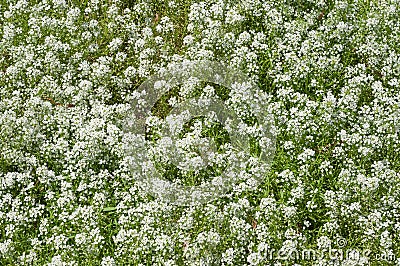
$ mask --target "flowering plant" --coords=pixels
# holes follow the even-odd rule
[[[399,79],[400,71],[398,1],[274,1],[270,0],[164,1],[152,0],[124,1],[6,0],[0,4],[0,265],[353,265],[400,265],[400,192]],[[182,194],[182,187],[191,192],[203,186],[218,192],[205,200],[192,200],[194,194]],[[242,74],[225,83],[215,77],[224,75],[226,69]],[[154,178],[181,190],[154,189],[158,183],[146,182]],[[300,255],[311,252],[322,256],[305,257]],[[181,82],[171,82],[173,76]]]

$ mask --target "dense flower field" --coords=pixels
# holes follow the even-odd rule
[[[281,0],[219,0],[213,1],[179,0],[173,1],[151,0],[0,0],[0,265],[400,265],[400,19],[400,3],[396,0]],[[170,109],[194,95],[204,100],[220,98],[239,113],[243,122],[237,132],[251,135],[249,149],[253,159],[263,153],[261,128],[254,125],[252,100],[262,102],[274,126],[274,154],[266,171],[252,159],[235,174],[241,178],[221,197],[197,205],[176,205],[148,192],[139,185],[135,165],[145,172],[152,160],[165,179],[188,186],[198,186],[227,168],[227,164],[241,156],[234,152],[228,130],[208,117],[198,117],[185,122],[169,115]],[[129,132],[126,127],[127,115],[140,106],[141,92],[139,86],[155,74],[165,72],[197,60],[219,62],[244,74],[259,91],[256,98],[243,93],[246,86],[226,87],[196,79],[189,79],[169,90],[151,109],[152,115],[146,122],[146,132],[142,138]],[[178,140],[181,161],[171,165],[167,139],[159,137],[166,122]],[[213,139],[216,146],[206,169],[195,150],[204,139]],[[125,151],[139,149],[144,142],[153,143],[149,158],[141,160]],[[255,175],[262,178],[261,185],[250,182]]]

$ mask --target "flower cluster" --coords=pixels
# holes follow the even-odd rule
[[[311,265],[381,265],[384,252],[387,264],[400,265],[400,100],[399,1],[327,1],[311,0],[289,1],[257,0],[230,1],[226,0],[123,1],[7,0],[0,5],[0,265]],[[149,194],[137,184],[141,174],[131,169],[159,169],[165,179],[193,185],[209,180],[220,173],[235,158],[228,131],[210,118],[187,120],[180,114],[169,114],[171,109],[193,95],[205,101],[218,98],[226,102],[244,121],[236,130],[239,135],[250,135],[252,157],[235,174],[241,178],[224,196],[204,204],[186,207],[173,205]],[[247,94],[244,86],[233,86],[228,90],[222,86],[189,79],[183,84],[171,88],[152,108],[152,116],[145,121],[147,132],[142,136],[126,133],[121,123],[130,111],[146,107],[139,85],[151,76],[172,69],[189,60],[208,60],[221,62],[244,73],[261,90],[256,96]],[[262,155],[269,142],[261,135],[266,129],[252,123],[252,113],[273,114],[277,139],[275,156],[268,172],[255,163],[255,158]],[[310,250],[339,249],[371,250],[369,256],[337,258],[317,257],[311,261],[288,256]],[[161,136],[166,127],[176,138],[180,162],[174,165],[169,163],[171,138]],[[207,157],[198,155],[194,150],[213,143],[215,150]],[[145,142],[154,144],[150,157],[141,152]],[[268,106],[268,110],[257,110],[256,101]],[[126,150],[135,150],[137,157],[127,156]],[[204,168],[204,158],[212,162],[212,167]],[[264,181],[255,185],[254,177]]]

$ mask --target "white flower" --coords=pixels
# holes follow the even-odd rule
[[[101,266],[112,266],[116,265],[114,259],[112,257],[108,256],[101,259]]]
[[[380,238],[380,246],[386,250],[389,250],[392,246],[392,238],[390,234],[386,229],[381,235]]]
[[[11,239],[7,239],[6,241],[2,242],[0,242],[0,254],[4,255],[3,256],[8,254],[12,249],[12,243]]]
[[[108,46],[111,51],[115,51],[118,50],[118,49],[123,42],[120,38],[114,38],[110,43]]]
[[[256,253],[251,253],[247,258],[247,263],[248,261],[249,265],[257,265],[261,262],[261,258],[260,254]]]
[[[305,149],[303,153],[298,156],[298,160],[303,161],[301,162],[305,162],[311,158],[315,155],[315,151],[311,149],[306,148],[308,149]]]
[[[241,21],[245,18],[243,16],[238,13],[235,9],[231,9],[227,12],[226,19],[226,23],[229,24],[233,24]]]

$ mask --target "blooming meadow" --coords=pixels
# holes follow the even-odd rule
[[[400,42],[400,3],[396,0],[349,0],[345,1],[289,0],[196,1],[126,0],[0,0],[0,265],[391,265],[400,265]],[[144,103],[140,85],[154,75],[167,72],[199,59],[219,62],[244,74],[259,91],[256,95],[246,94],[246,85],[226,87],[192,77],[175,86],[158,82],[153,84],[155,88],[167,87],[167,92],[150,107]],[[239,177],[222,196],[200,204],[186,206],[173,204],[143,189],[139,184],[139,170],[145,172],[155,168],[165,180],[190,187],[220,180],[212,180],[236,161],[240,163],[226,175]],[[170,111],[182,103],[192,97],[198,97],[200,103],[220,98],[239,115],[240,122],[234,130],[206,116],[188,118]],[[274,149],[267,170],[257,162],[272,139],[262,137],[269,128],[256,125],[253,114],[258,110],[270,118],[274,133]],[[134,134],[136,127],[127,127],[131,113],[146,107],[153,113],[144,123],[145,135]],[[249,136],[247,149],[252,156],[244,157],[233,148],[245,135]],[[148,149],[142,143],[153,145],[144,159],[139,151]],[[172,138],[164,138],[169,135],[174,137],[176,150],[170,151]],[[214,146],[212,153],[201,147]],[[260,184],[253,182],[255,177],[262,180]],[[175,155],[180,160],[170,161]]]

